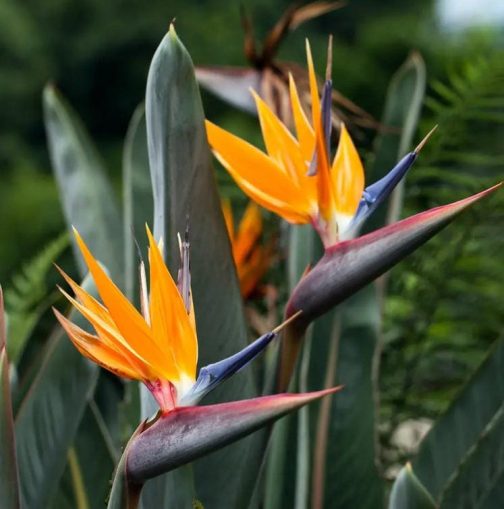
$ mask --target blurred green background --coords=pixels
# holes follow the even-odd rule
[[[53,81],[74,106],[93,136],[119,193],[122,143],[132,111],[143,98],[149,62],[170,21],[175,18],[177,30],[197,65],[245,65],[238,2],[198,1],[80,0],[1,0],[0,5],[0,172],[0,280],[7,288],[22,265],[65,229],[46,149],[40,94],[46,82]],[[465,8],[476,2],[419,0],[402,1],[353,0],[344,8],[309,22],[287,37],[278,54],[281,59],[304,63],[304,38],[309,37],[318,68],[323,70],[328,33],[334,34],[334,86],[379,120],[388,80],[413,49],[419,51],[427,63],[428,97],[422,115],[422,133],[438,122],[440,129],[407,179],[405,215],[459,198],[502,180],[504,157],[504,15],[500,0],[478,1],[478,11],[466,13]],[[386,303],[385,345],[382,367],[383,406],[382,415],[385,446],[395,426],[407,417],[436,417],[502,329],[504,199],[500,193],[467,215],[393,271],[390,280],[391,294]],[[258,139],[257,122],[205,93],[203,99],[207,117],[243,135]],[[254,20],[259,41],[291,2],[257,0],[242,2]],[[369,154],[374,132],[367,133],[360,146],[364,158]],[[225,184],[222,191],[231,193],[229,183]]]

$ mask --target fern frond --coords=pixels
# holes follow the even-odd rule
[[[61,254],[69,244],[68,234],[65,232],[51,242],[31,260],[23,266],[20,272],[13,276],[11,285],[5,292],[5,301],[8,320],[8,341],[9,358],[16,364],[19,360],[30,335],[41,316],[54,300],[48,296],[49,292],[46,281],[48,272],[52,267],[54,262]]]

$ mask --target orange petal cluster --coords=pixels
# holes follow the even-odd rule
[[[346,128],[342,125],[337,151],[331,165],[322,120],[321,101],[310,48],[307,41],[307,57],[312,108],[311,124],[303,110],[295,82],[290,75],[290,96],[296,136],[292,134],[261,98],[252,91],[256,104],[265,146],[265,152],[210,122],[206,121],[207,137],[214,154],[248,196],[262,206],[274,212],[293,224],[312,223],[319,233],[326,246],[335,243],[356,212],[364,187],[364,174],[362,162]],[[315,155],[317,163],[313,176],[307,172]]]
[[[271,257],[267,249],[258,244],[258,240],[262,232],[262,220],[259,208],[254,202],[250,202],[247,207],[239,224],[237,232],[235,232],[233,214],[229,201],[223,201],[222,208],[226,225],[231,244],[233,257],[236,267],[240,285],[241,292],[244,298],[248,297],[257,287],[260,280],[267,270],[270,263]]]
[[[60,289],[74,307],[81,313],[94,328],[95,334],[88,333],[55,310],[55,314],[74,345],[83,355],[104,368],[122,377],[143,381],[151,391],[163,410],[170,410],[176,405],[177,397],[182,395],[195,381],[198,347],[197,338],[192,311],[188,310],[163,260],[162,254],[151,233],[147,227],[149,242],[150,279],[150,293],[147,297],[147,305],[143,315],[131,304],[109,277],[94,257],[76,230],[75,234],[77,242],[97,289],[101,302],[97,300],[62,271],[63,276],[75,294],[75,298]]]

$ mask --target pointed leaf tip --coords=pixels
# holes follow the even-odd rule
[[[325,390],[301,394],[282,394],[208,406],[180,407],[162,416],[150,427],[140,434],[131,442],[127,459],[127,475],[129,480],[135,483],[142,483],[149,479],[178,467],[231,443],[253,432],[288,413],[316,400],[339,391],[341,386]]]
[[[411,463],[408,462],[401,470],[394,483],[391,491],[388,509],[401,509],[405,508],[412,509],[437,509],[438,507],[432,496],[414,473]]]

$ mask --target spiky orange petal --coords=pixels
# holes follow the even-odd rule
[[[331,223],[335,210],[334,196],[331,179],[329,163],[329,158],[324,131],[324,127],[322,124],[322,118],[316,126],[315,136],[316,138],[316,161],[317,165],[315,177],[317,184],[317,189],[319,212],[321,216],[326,222]]]
[[[256,103],[258,113],[262,132],[266,147],[269,156],[274,159],[277,163],[292,180],[294,184],[300,185],[299,176],[304,176],[308,168],[304,159],[298,142],[284,124],[278,118],[264,101],[252,90],[252,94]]]
[[[121,377],[140,380],[141,378],[135,368],[133,368],[126,358],[102,342],[95,336],[88,333],[74,324],[55,309],[54,312],[61,325],[80,353],[102,367]]]
[[[246,194],[261,205],[293,223],[307,223],[310,219],[308,212],[310,205],[302,189],[295,185],[292,181],[278,165],[265,154],[252,145],[220,128],[207,120],[206,125],[208,140],[216,156]]]
[[[59,267],[56,265],[58,271],[72,289],[78,301],[84,306],[89,309],[98,316],[99,316],[102,321],[115,328],[115,325],[107,309],[92,296],[79,285]]]
[[[259,282],[266,272],[270,261],[270,254],[260,246],[256,246],[245,262],[238,266],[238,273],[240,285],[240,291],[244,297],[248,297],[252,292],[258,286]]]
[[[232,243],[234,237],[234,224],[232,210],[230,201],[227,199],[223,199],[221,205],[227,232],[229,237]]]
[[[165,373],[162,370],[158,371],[157,367],[150,364],[137,353],[127,342],[116,328],[115,324],[111,324],[103,320],[101,316],[94,313],[92,309],[85,306],[72,297],[60,287],[60,290],[67,299],[92,325],[98,335],[98,339],[107,347],[115,351],[127,359],[130,365],[135,367],[139,378],[146,379],[164,377]]]
[[[184,303],[176,285],[171,276],[163,260],[162,255],[148,227],[147,232],[149,240],[150,272],[150,310],[152,333],[154,340],[159,346],[163,345],[163,350],[171,353],[171,359],[166,359],[177,367],[177,378],[170,378],[170,380],[177,381],[185,375],[195,380],[198,351],[197,338]]]
[[[311,52],[310,45],[308,40],[306,40],[306,48],[309,78],[310,91],[312,111],[312,124],[316,131],[316,126],[318,126],[320,122],[321,114],[321,110],[319,94],[318,84],[314,68],[313,60]]]
[[[92,275],[99,294],[105,306],[108,310],[118,330],[130,346],[134,350],[144,359],[150,364],[159,366],[162,371],[164,362],[165,354],[152,339],[151,331],[142,316],[127,299],[112,281],[94,258],[81,237],[78,232],[74,230],[77,242]]]
[[[233,242],[233,255],[236,265],[239,266],[245,260],[252,250],[262,232],[262,219],[260,209],[254,202],[250,202],[247,207],[240,222],[237,234]]]
[[[305,163],[305,172],[309,165],[315,149],[315,133],[307,118],[303,109],[301,103],[295,82],[291,74],[289,74],[289,85],[291,104],[295,127],[297,136]]]
[[[349,216],[353,216],[356,211],[364,189],[364,171],[362,163],[357,151],[344,124],[342,123],[338,148],[332,166],[331,174],[336,204],[337,211],[342,214]]]

